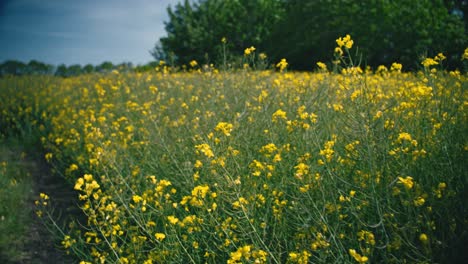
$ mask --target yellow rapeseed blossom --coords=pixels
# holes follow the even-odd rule
[[[195,60],[193,60],[189,62],[189,65],[192,67],[196,67],[198,64],[199,63]]]
[[[279,109],[274,113],[273,113],[272,117],[272,121],[275,122],[276,122],[280,119],[287,120],[287,116],[286,112],[280,109]]]
[[[50,162],[53,156],[53,154],[51,153],[46,153],[45,156],[46,161]]]
[[[411,141],[412,139],[411,135],[409,133],[403,132],[401,133],[400,133],[397,140],[400,142],[405,141]]]
[[[134,203],[138,203],[142,201],[143,199],[141,196],[137,195],[133,195],[132,199]]]
[[[334,53],[341,57],[341,55],[342,57],[344,53],[341,47],[337,47],[334,49]],[[338,62],[339,64],[339,61]]]
[[[90,182],[92,182],[93,178],[94,177],[90,174],[84,174],[83,177],[84,180],[89,183]]]
[[[427,68],[431,66],[438,65],[439,63],[435,60],[432,58],[428,58],[424,59],[421,63],[425,68]]]
[[[316,63],[320,70],[326,71],[327,69],[327,65],[325,63],[321,62],[318,62]]]
[[[349,249],[349,254],[359,263],[364,263],[368,262],[368,257],[364,256],[362,256],[353,249]]]
[[[348,33],[345,37],[341,37],[337,39],[336,38],[336,42],[339,48],[342,48],[343,46],[347,49],[351,49],[354,43],[349,34]]]
[[[75,184],[74,189],[77,190],[81,190],[84,183],[84,179],[82,178],[78,178]]]
[[[390,68],[390,71],[395,72],[401,72],[403,66],[402,65],[402,64],[394,62],[394,64],[393,62]]]
[[[69,171],[76,171],[78,168],[79,167],[75,164],[71,164],[69,168]]]
[[[48,200],[49,198],[49,196],[48,195],[44,193],[40,193],[40,198],[44,200]]]
[[[434,58],[435,61],[442,61],[446,59],[446,56],[442,53],[438,53]]]
[[[398,177],[398,183],[402,184],[406,187],[404,188],[411,189],[413,187],[414,183],[413,178],[409,176],[408,176],[404,178],[402,177]]]
[[[420,207],[420,206],[424,205],[425,201],[426,200],[422,197],[420,196],[416,198],[416,200],[415,198],[413,202],[416,207]]]
[[[225,136],[230,136],[233,129],[233,125],[229,123],[225,122],[219,122],[215,128],[215,132],[216,131],[222,132]]]
[[[192,193],[191,193],[193,197],[196,197],[205,198],[210,189],[211,188],[207,185],[203,185],[205,186],[197,186],[193,188]]]
[[[282,72],[287,68],[288,64],[288,63],[284,57],[283,59],[279,60],[281,61],[277,63],[276,66],[280,71],[281,72]]]
[[[244,51],[244,55],[247,56],[249,55],[256,50],[256,48],[252,46],[250,48],[246,48]]]
[[[176,217],[172,215],[171,215],[167,217],[167,219],[169,222],[170,223],[173,225],[177,224],[179,221],[180,220]]]
[[[65,235],[65,236],[61,243],[62,245],[65,249],[69,248],[76,243],[76,240],[71,238],[69,235]]]
[[[209,145],[205,143],[198,145],[195,146],[196,150],[202,153],[207,157],[210,158],[214,157],[214,154]]]
[[[425,233],[421,233],[419,237],[419,239],[423,244],[424,242],[424,244],[428,242],[428,237]]]
[[[462,55],[462,60],[468,60],[468,49],[467,47],[464,51],[464,53]]]
[[[163,241],[166,237],[167,236],[163,233],[155,233],[155,238],[160,241]]]

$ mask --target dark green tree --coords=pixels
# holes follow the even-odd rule
[[[106,61],[96,66],[95,69],[96,72],[100,72],[104,73],[105,72],[109,72],[115,68],[115,67],[112,62]]]
[[[162,37],[151,53],[157,60],[162,59],[169,63],[186,64],[193,59],[201,63],[221,63],[223,50],[230,54],[241,55],[245,48],[253,46],[269,55],[272,61],[278,61],[282,58],[286,58],[292,67],[298,69],[311,69],[317,61],[331,61],[336,38],[350,33],[363,57],[361,63],[365,65],[377,66],[381,64],[388,65],[396,61],[404,64],[405,69],[416,69],[421,56],[432,56],[441,51],[449,58],[445,65],[456,67],[461,53],[467,44],[467,38],[465,28],[468,14],[464,14],[467,7],[462,0],[417,0],[413,1],[399,0],[366,0],[360,1],[346,0],[206,0],[195,2],[186,0],[184,3],[168,8],[169,20],[166,24],[167,37]],[[221,40],[224,36],[228,40],[224,47]]]
[[[69,76],[76,76],[82,74],[83,72],[81,65],[77,64],[73,64],[75,65],[70,65],[67,70],[68,77]]]
[[[91,64],[86,64],[83,68],[83,70],[82,68],[83,73],[90,73],[94,72],[94,66]]]
[[[223,44],[220,39],[224,38],[227,40],[225,48],[226,53],[241,55],[244,49],[251,46],[259,48],[266,46],[264,41],[268,39],[276,23],[280,21],[283,14],[283,3],[279,0],[206,0],[193,3],[187,0],[183,4],[179,3],[173,8],[168,6],[169,21],[164,24],[168,36],[162,38],[152,51],[152,53],[156,60],[165,60],[169,62],[173,61],[178,64],[186,64],[192,60],[196,60],[201,63],[219,63],[222,59]]]
[[[68,69],[66,65],[65,64],[61,64],[58,66],[57,67],[55,71],[55,76],[67,77],[69,76],[68,71]]]
[[[363,57],[363,64],[374,66],[382,64],[387,65],[396,61],[403,63],[406,69],[411,68],[416,68],[420,57],[427,54],[431,56],[438,52],[455,56],[461,52],[466,44],[466,35],[462,18],[452,15],[441,0],[419,0],[415,1],[395,0],[391,1],[381,0],[365,0],[361,1],[341,0],[328,1],[324,0],[305,1],[299,0],[287,0],[287,16],[277,28],[270,41],[271,45],[268,50],[275,60],[284,57],[290,61],[292,66],[301,69],[310,69],[318,61],[329,61],[333,53],[336,38],[348,34],[352,36]]]
[[[43,63],[36,60],[32,60],[26,65],[25,70],[25,74],[37,74],[41,75],[52,74],[53,72],[53,66],[48,64]]]
[[[22,62],[14,60],[10,60],[6,61],[0,65],[0,76],[7,75],[20,75],[25,74],[26,68],[26,64],[25,64]]]

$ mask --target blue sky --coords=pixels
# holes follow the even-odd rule
[[[168,21],[166,9],[168,5],[175,6],[180,0],[6,0],[0,0],[0,62],[11,59],[27,62],[32,59],[56,65],[63,63],[69,65],[77,63],[83,65],[89,63],[96,65],[105,61],[110,61],[114,63],[129,62],[135,64],[143,64],[153,60],[149,52],[160,37],[165,36],[164,21]]]

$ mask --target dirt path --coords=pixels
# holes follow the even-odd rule
[[[29,210],[30,220],[24,236],[20,250],[20,256],[17,256],[15,261],[0,259],[1,263],[11,264],[22,263],[39,264],[72,263],[76,263],[60,249],[60,245],[53,235],[36,215],[34,201],[41,192],[48,194],[51,198],[58,223],[63,226],[66,218],[70,215],[70,211],[67,209],[74,205],[74,194],[69,191],[63,191],[72,189],[67,186],[64,180],[52,175],[50,169],[38,152],[24,149],[23,146],[14,144],[13,146],[8,146],[7,155],[11,155],[9,160],[18,160],[19,157],[24,156],[16,164],[29,175],[28,179],[32,181],[27,205]],[[6,151],[3,151],[4,156]],[[25,155],[20,153],[27,153]]]

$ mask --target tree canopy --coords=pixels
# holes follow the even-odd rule
[[[365,0],[361,1],[343,0],[208,0],[191,1],[187,0],[172,7],[168,7],[169,20],[165,24],[167,35],[159,40],[152,52],[154,58],[177,64],[186,64],[193,60],[203,63],[218,63],[227,55],[241,55],[245,48],[252,46],[269,55],[272,61],[278,61],[285,57],[295,69],[309,69],[318,61],[329,61],[337,38],[349,33],[353,38],[363,58],[362,63],[371,66],[388,65],[395,61],[403,63],[406,68],[414,68],[422,56],[430,56],[439,52],[446,54],[451,65],[455,67],[463,50],[467,44],[466,19],[463,15],[467,8],[463,1],[421,0],[410,1],[402,0]],[[224,44],[222,38],[228,40]]]

